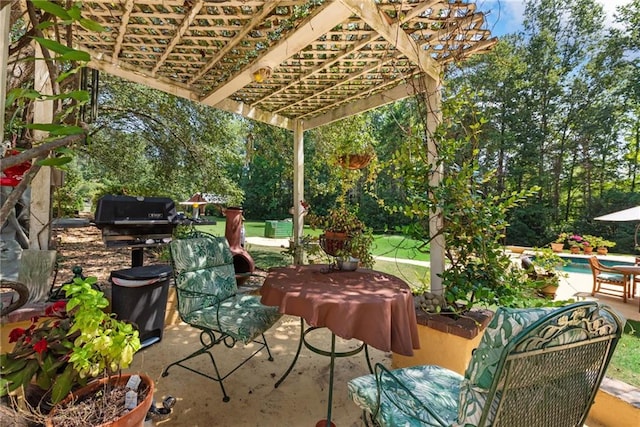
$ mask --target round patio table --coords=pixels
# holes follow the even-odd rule
[[[383,351],[391,351],[408,356],[413,356],[413,349],[420,349],[413,299],[410,289],[404,281],[392,275],[368,269],[358,269],[354,271],[342,271],[331,268],[325,264],[271,268],[260,291],[262,305],[277,306],[282,313],[301,317],[301,335],[297,353],[288,369],[274,387],[279,386],[294,367],[303,344],[315,353],[331,357],[327,419],[319,422],[331,426],[331,415],[334,363],[335,358],[350,356],[358,353],[364,348],[367,355],[367,362],[371,370],[367,349],[367,344]],[[331,351],[322,350],[306,342],[305,335],[320,327],[326,327],[332,331]],[[356,339],[362,341],[362,346],[348,352],[335,352],[335,335],[345,339]],[[311,326],[305,330],[304,320]]]
[[[636,293],[637,284],[640,277],[640,265],[636,264],[637,265],[613,265],[612,268],[620,271],[624,274],[630,276],[630,280],[629,284],[630,288],[629,290],[631,298],[634,298]],[[639,313],[640,311],[640,302],[639,304]]]

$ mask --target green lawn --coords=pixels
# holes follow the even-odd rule
[[[616,348],[613,356],[607,371],[607,376],[619,380],[636,387],[640,388],[640,321],[631,320],[627,320],[624,333]]]
[[[424,261],[429,261],[429,254],[416,250],[418,242],[400,235],[382,234],[376,234],[374,237],[373,254],[376,256]],[[264,221],[245,221],[245,233],[246,237],[264,237]],[[216,221],[216,225],[197,226],[198,228],[215,235],[224,235],[225,229],[225,218],[212,218]],[[314,230],[305,225],[304,234],[316,237],[320,235],[322,231],[318,229]]]

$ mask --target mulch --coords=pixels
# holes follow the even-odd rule
[[[73,278],[72,268],[76,266],[82,267],[84,276],[92,276],[97,277],[98,283],[108,296],[111,286],[109,279],[112,271],[126,269],[131,267],[131,248],[121,248],[115,249],[109,248],[103,243],[101,231],[95,225],[86,227],[70,228],[54,230],[54,239],[58,257],[58,270],[54,285],[60,286]],[[168,264],[168,247],[145,248],[143,265]],[[253,291],[261,285],[266,275],[265,271],[257,269],[247,282],[242,287],[241,291]]]
[[[58,258],[58,272],[54,283],[56,287],[65,283],[73,278],[72,267],[81,266],[83,276],[96,276],[99,284],[102,288],[110,288],[109,278],[112,271],[126,269],[131,267],[131,248],[121,248],[115,249],[109,248],[103,243],[101,231],[97,227],[91,226],[84,227],[59,229],[54,230],[54,240]],[[144,255],[144,265],[156,264],[161,263],[165,264],[169,261],[160,259],[165,248],[145,248]]]

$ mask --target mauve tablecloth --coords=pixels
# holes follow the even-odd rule
[[[420,349],[419,340],[412,294],[407,284],[397,277],[368,269],[360,269],[351,272],[331,270],[325,265],[308,265],[276,268],[271,268],[260,292],[262,305],[278,306],[281,313],[303,317],[310,326],[327,327],[338,336],[347,339],[358,339],[371,346],[383,351],[391,351],[408,356],[413,355],[413,349]]]

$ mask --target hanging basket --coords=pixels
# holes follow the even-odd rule
[[[349,239],[346,233],[341,233],[331,232],[327,231],[319,236],[319,245],[327,255],[333,256],[337,256],[339,251],[343,250],[348,243]]]
[[[361,169],[367,166],[371,161],[373,157],[373,154],[350,154],[344,155],[339,159],[339,164],[343,167],[348,169],[355,170]]]

